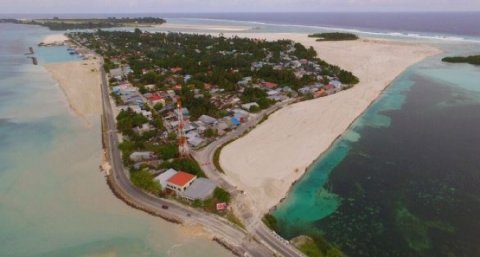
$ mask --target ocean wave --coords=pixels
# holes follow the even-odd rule
[[[263,26],[282,27],[299,28],[315,30],[335,31],[355,33],[362,35],[366,35],[384,37],[409,38],[410,39],[436,40],[441,41],[463,42],[470,43],[480,43],[480,38],[474,38],[443,34],[431,34],[419,32],[395,32],[373,31],[361,29],[353,28],[346,28],[330,26],[306,25],[290,24],[268,23],[269,22],[252,21],[232,20],[226,19],[204,18],[195,18],[187,17],[185,18],[174,18],[171,20],[189,20],[196,21],[219,22],[227,22],[231,24],[235,23],[244,24],[242,25],[249,24],[254,28],[259,25]]]

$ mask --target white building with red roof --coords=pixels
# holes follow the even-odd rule
[[[168,179],[166,188],[173,191],[177,193],[177,195],[183,195],[183,192],[194,182],[197,177],[194,175],[184,172],[180,171]]]

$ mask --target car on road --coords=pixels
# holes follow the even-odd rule
[[[161,208],[164,209],[168,209],[169,208],[168,205],[162,205]]]

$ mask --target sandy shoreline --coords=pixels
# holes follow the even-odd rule
[[[371,39],[364,39],[357,41],[331,42],[318,42],[301,34],[236,34],[240,36],[263,38],[270,40],[283,39],[291,39],[307,46],[313,46],[319,54],[320,58],[352,72],[360,78],[361,82],[353,88],[335,95],[289,106],[275,113],[267,120],[247,135],[225,147],[220,156],[220,162],[226,174],[230,180],[247,192],[259,212],[264,214],[286,196],[292,184],[299,179],[316,159],[331,146],[334,141],[345,132],[348,128],[381,94],[390,83],[407,68],[429,56],[439,54],[440,50],[427,45],[420,45],[401,42]]]
[[[43,44],[53,44],[62,43],[70,39],[64,35],[62,34],[52,34],[54,35],[49,35],[45,37],[42,41]]]
[[[83,61],[75,61],[60,63],[49,64],[43,65],[50,74],[54,80],[56,80],[64,93],[70,106],[74,113],[85,119],[88,124],[88,118],[93,115],[97,116],[97,115],[101,114],[102,109],[100,85],[101,85],[101,78],[99,70],[99,63],[95,60],[87,60]]]
[[[232,25],[228,26],[224,25],[205,25],[189,24],[171,23],[167,22],[167,23],[160,25],[154,27],[167,30],[171,29],[174,30],[190,30],[202,32],[207,31],[212,31],[233,32],[241,32],[250,30],[254,27],[246,26]]]

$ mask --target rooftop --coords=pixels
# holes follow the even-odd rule
[[[180,171],[168,179],[168,183],[169,183],[182,187],[189,183],[191,181],[197,177],[193,175],[185,172]]]
[[[201,199],[199,200],[204,200],[210,197],[213,193],[216,187],[215,182],[214,184],[211,180],[204,178],[197,178],[192,184],[189,188],[188,187],[184,193],[185,197],[192,200]]]

